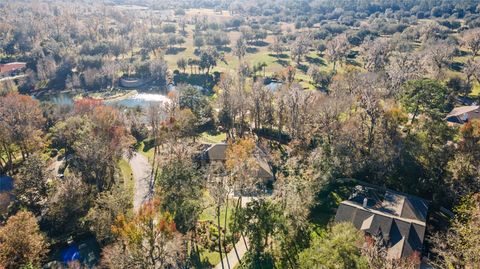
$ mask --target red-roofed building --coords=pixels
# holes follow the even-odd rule
[[[22,71],[26,68],[26,63],[22,62],[11,62],[13,63],[0,64],[0,77],[5,77],[15,75]]]

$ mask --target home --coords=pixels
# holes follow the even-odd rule
[[[466,123],[471,120],[476,119],[480,119],[480,106],[474,105],[470,106],[463,106],[454,108],[445,118],[449,124],[462,124]]]
[[[16,75],[18,74],[26,68],[26,63],[24,62],[10,62],[12,63],[0,64],[0,78],[5,77]]]
[[[267,160],[267,156],[265,152],[257,146],[255,147],[254,155],[258,168],[256,172],[256,177],[264,180],[262,182],[274,181],[274,175]],[[203,152],[202,157],[203,161],[210,163],[215,162],[225,162],[227,158],[227,153],[228,143],[219,143],[217,144],[208,145],[206,149]]]
[[[394,259],[412,257],[420,257],[423,249],[423,243],[425,234],[428,209],[428,205],[427,201],[417,197],[388,190],[381,190],[369,187],[357,186],[354,192],[348,200],[341,202],[335,217],[335,222],[351,222],[356,228],[365,232],[366,236],[370,236],[383,238],[387,249],[387,257]]]

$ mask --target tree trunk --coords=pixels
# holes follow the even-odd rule
[[[227,194],[225,206],[224,226],[225,228],[224,238],[224,242],[225,242],[227,242],[227,226],[228,208],[228,194]],[[227,252],[225,243],[224,244],[224,246],[226,255],[227,265],[229,269],[230,269],[230,264],[228,258],[228,252]]]
[[[222,269],[225,269],[223,261],[222,249],[221,238],[221,231],[220,210],[220,206],[217,206],[217,218],[218,236],[218,242],[219,246],[218,247],[220,258]]]

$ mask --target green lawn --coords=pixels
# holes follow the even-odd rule
[[[154,148],[148,148],[150,149],[145,148],[145,145],[143,141],[141,142],[140,142],[137,148],[137,150],[138,152],[146,157],[151,161],[153,160],[154,152]]]
[[[203,263],[208,263],[214,266],[220,263],[220,254],[217,252],[212,252],[202,249],[201,248],[201,252],[200,256]]]
[[[134,188],[134,184],[132,171],[131,167],[128,162],[124,159],[122,158],[118,163],[118,165],[119,167],[124,180],[125,188],[134,195],[133,194]]]
[[[200,139],[199,138],[200,143],[209,144],[216,144],[221,143],[225,141],[227,137],[226,138],[226,133],[221,133],[217,135],[212,135],[207,132],[205,132],[201,134]]]
[[[473,97],[477,97],[480,96],[480,84],[477,82],[476,81],[473,85],[472,91],[470,95]]]
[[[204,201],[206,206],[207,204],[207,207],[202,213],[200,216],[200,221],[205,221],[209,220],[215,222],[213,223],[217,223],[216,210],[213,198],[212,198],[208,192],[207,190],[204,194]],[[228,223],[230,223],[234,208],[236,204],[237,199],[229,199],[228,203],[227,222]],[[224,226],[225,210],[225,206],[222,206],[220,210],[220,214],[221,224],[222,228]]]
[[[200,216],[199,221],[212,221],[215,225],[217,224],[216,209],[214,202],[207,190],[204,194],[204,200],[207,207]],[[220,263],[220,256],[218,252],[205,249],[200,249],[201,254],[200,255],[201,259],[204,264],[208,263],[212,265],[216,265],[216,264]],[[227,227],[232,219],[234,209],[236,200],[231,199],[227,202],[229,207],[227,213]],[[221,206],[220,213],[221,226],[224,227],[225,213],[225,206]]]

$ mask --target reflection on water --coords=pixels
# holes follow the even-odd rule
[[[147,93],[139,93],[132,96],[130,96],[124,99],[113,100],[109,101],[105,101],[105,105],[118,106],[122,106],[131,108],[136,107],[148,107],[153,104],[160,103],[168,102],[169,100],[166,96],[161,94]],[[74,104],[73,95],[68,93],[60,93],[53,95],[43,96],[39,99],[43,101],[51,102],[58,105],[65,105],[70,106]]]
[[[47,101],[58,105],[62,105],[71,106],[74,104],[73,97],[71,94],[67,93],[62,93],[58,94],[45,96],[40,97],[42,98],[38,98],[42,101]]]
[[[282,86],[282,83],[278,82],[270,82],[269,84],[265,85],[266,88],[272,91],[275,91]]]
[[[143,107],[147,107],[151,105],[151,104],[168,102],[169,100],[165,95],[159,94],[144,93],[140,93],[133,96],[124,99],[111,101],[106,101],[105,103],[109,105],[116,105],[128,107],[136,107],[138,106]]]

